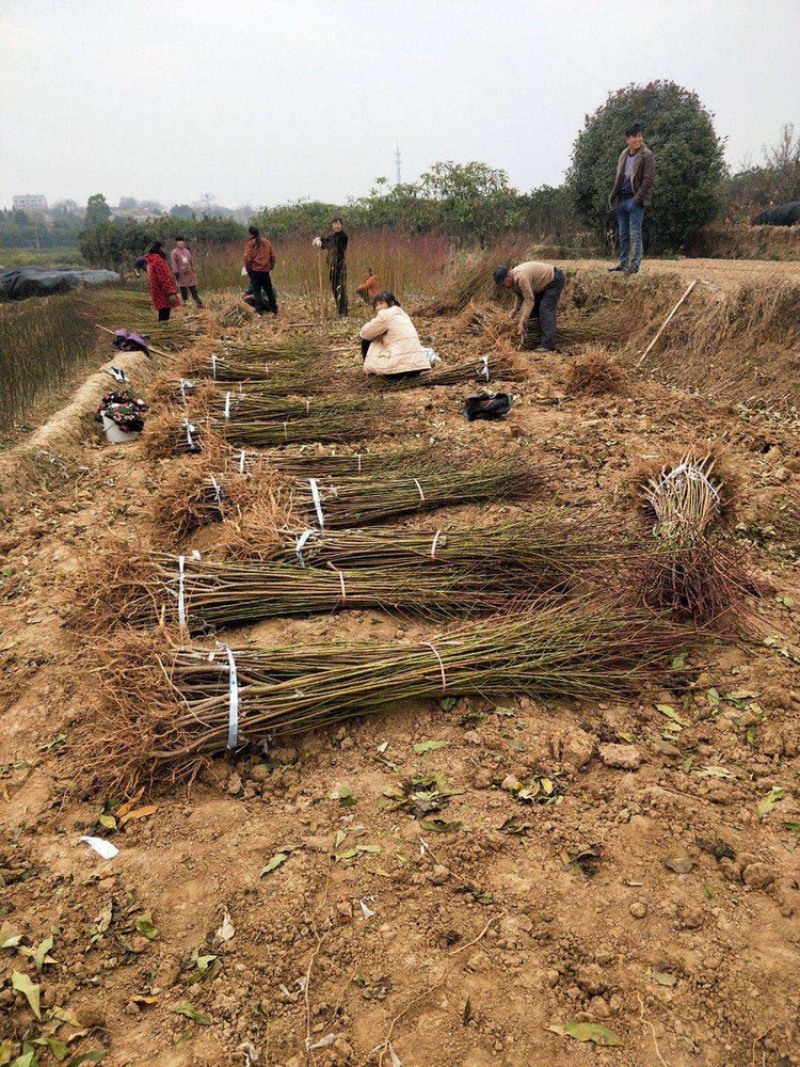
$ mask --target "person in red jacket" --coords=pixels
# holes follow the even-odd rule
[[[244,264],[253,288],[253,306],[259,316],[263,316],[265,309],[277,316],[278,308],[270,274],[275,265],[276,258],[269,240],[261,237],[259,229],[251,225],[248,231],[251,236],[246,245],[244,255]],[[262,296],[262,290],[266,301]]]
[[[157,241],[151,247],[145,258],[150,296],[154,307],[158,312],[158,321],[165,321],[169,319],[171,308],[180,305],[175,279],[165,256],[163,244]]]

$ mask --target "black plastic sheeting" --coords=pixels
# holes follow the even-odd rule
[[[0,268],[0,299],[11,300],[22,300],[32,297],[41,297],[67,292],[81,285],[96,286],[121,282],[121,276],[116,272],[105,270],[85,270],[52,268],[26,267],[24,268]]]
[[[789,226],[800,223],[800,200],[766,209],[753,219],[753,225],[760,225]]]

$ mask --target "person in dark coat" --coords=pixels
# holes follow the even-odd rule
[[[329,279],[338,314],[341,318],[348,315],[346,254],[348,243],[348,237],[343,228],[343,220],[339,217],[335,217],[331,224],[332,233],[326,236],[315,238],[314,242],[315,246],[326,249]]]
[[[180,302],[174,276],[166,259],[162,242],[156,242],[151,247],[145,258],[150,296],[154,307],[158,312],[158,321],[167,321],[170,317],[171,308],[178,306]]]
[[[644,143],[641,126],[637,123],[625,130],[627,148],[620,154],[614,183],[609,199],[609,205],[617,214],[619,231],[620,263],[609,271],[631,274],[639,272],[643,252],[642,233],[644,210],[648,205],[655,174],[655,158],[653,153]]]

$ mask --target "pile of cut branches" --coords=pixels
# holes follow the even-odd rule
[[[378,376],[371,376],[370,380],[376,378],[389,389],[407,389],[419,387],[445,386],[467,382],[497,380],[510,381],[517,380],[520,376],[511,358],[507,355],[492,353],[464,363],[451,366],[437,366],[428,371],[423,371],[417,376],[395,381],[386,381]]]

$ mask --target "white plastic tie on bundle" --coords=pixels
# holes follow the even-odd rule
[[[224,418],[229,421],[230,418],[231,396],[232,395],[229,390],[226,394],[224,412]]]
[[[178,608],[179,626],[181,630],[186,630],[185,591],[185,562],[186,558],[183,554],[178,557],[179,582],[178,587]]]
[[[480,358],[483,364],[483,369],[482,373],[486,381],[490,381],[489,360],[489,355],[485,355]]]
[[[424,494],[419,482],[415,477],[414,482],[418,490],[422,504],[425,505],[426,502]]]
[[[234,651],[225,643],[217,642],[218,647],[227,654],[229,670],[229,717],[227,747],[230,751],[236,749],[240,742],[239,727],[239,691]]]
[[[359,452],[357,455],[357,462],[358,474],[361,475],[362,471],[362,456]]]
[[[284,421],[283,424],[285,438],[288,439],[288,421]]]
[[[306,566],[302,551],[307,542],[314,532],[312,528],[307,528],[296,541],[295,550],[296,555],[301,565]]]
[[[431,550],[430,555],[432,560],[436,560],[436,550],[437,544],[441,535],[442,531],[440,528],[436,532],[433,538]]]
[[[324,528],[324,516],[320,494],[317,480],[312,478],[309,482],[312,498],[317,515],[320,528]]]
[[[239,462],[239,474],[245,474],[246,457],[246,453],[243,448],[240,453]]]
[[[211,474],[210,478],[215,494],[215,501],[218,505],[222,503],[222,489],[220,485],[213,474]]]
[[[186,404],[186,389],[194,389],[195,385],[194,381],[186,379],[181,377],[179,381],[180,392],[183,403]]]
[[[216,380],[217,374],[216,375],[217,362],[217,358],[216,354],[211,354],[211,360],[212,378]]]
[[[184,419],[182,425],[186,432],[187,440],[190,449],[194,449],[195,445],[192,434],[196,433],[196,429],[192,423],[187,419]]]

